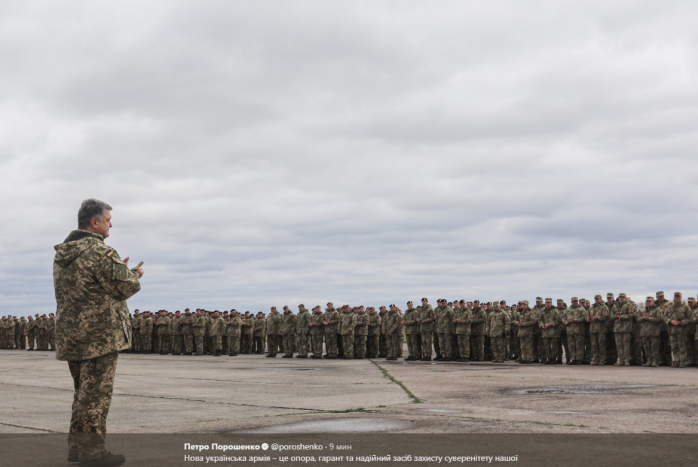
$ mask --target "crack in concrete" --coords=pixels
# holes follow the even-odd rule
[[[11,423],[0,422],[0,425],[8,426],[16,428],[21,428],[44,432],[61,434],[64,432],[60,432],[52,430],[40,428],[31,427],[27,426],[10,424]]]

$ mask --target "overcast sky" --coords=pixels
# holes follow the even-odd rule
[[[112,204],[113,228],[107,243],[132,261],[145,261],[141,292],[128,301],[131,308],[268,310],[271,305],[359,304],[376,306],[421,298],[534,300],[536,296],[563,298],[625,292],[638,300],[658,290],[696,294],[698,173],[698,4],[688,1],[412,2],[126,1],[1,1],[0,5],[0,315],[55,311],[52,276],[53,249],[75,226],[80,201],[93,196]]]

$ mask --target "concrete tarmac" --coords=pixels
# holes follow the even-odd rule
[[[108,425],[111,433],[312,432],[513,433],[698,433],[698,369],[687,369],[599,366],[535,365],[472,363],[411,362],[378,360],[327,360],[266,358],[262,355],[241,355],[236,357],[135,355],[120,354]],[[67,432],[74,386],[66,362],[57,361],[53,352],[0,350],[0,433]]]

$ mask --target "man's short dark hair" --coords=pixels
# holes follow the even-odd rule
[[[103,201],[92,198],[83,201],[78,212],[78,228],[83,230],[89,227],[91,219],[101,220],[103,217],[106,210],[112,210],[111,206]]]

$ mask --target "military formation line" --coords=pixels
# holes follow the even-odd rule
[[[609,293],[605,301],[597,294],[594,303],[573,297],[569,308],[561,298],[554,307],[551,299],[538,297],[532,309],[526,299],[508,308],[505,301],[483,303],[439,299],[434,309],[425,297],[417,308],[409,301],[404,312],[397,306],[374,308],[327,305],[324,313],[318,305],[310,311],[301,304],[297,314],[285,306],[280,314],[274,306],[269,314],[208,311],[199,308],[193,313],[187,308],[184,313],[161,310],[156,314],[137,311],[128,318],[132,336],[130,352],[181,355],[213,355],[264,354],[271,359],[281,352],[284,358],[326,358],[330,359],[381,358],[392,360],[402,359],[403,341],[407,343],[409,361],[455,361],[491,361],[498,364],[511,359],[522,364],[572,364],[695,367],[698,360],[698,307],[693,296],[685,303],[680,292],[674,293],[674,300],[666,300],[662,291],[655,297],[647,297],[644,309],[622,294],[616,299]],[[55,319],[51,315],[27,319],[4,316],[0,325],[3,349],[54,350]]]

